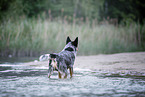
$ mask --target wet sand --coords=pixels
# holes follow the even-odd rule
[[[89,56],[77,56],[76,59],[74,66],[74,68],[88,69],[93,70],[103,71],[116,72],[136,72],[145,73],[145,52],[136,52],[134,53],[126,53],[110,54],[106,55],[104,54]],[[33,62],[25,63],[26,65],[39,66],[46,66],[46,67],[48,66],[48,62],[46,61],[42,62]]]
[[[98,70],[108,71],[115,72],[119,71],[122,72],[140,72],[145,73],[145,52],[137,52],[135,53],[126,53],[112,54],[104,55],[88,56],[81,56],[77,57],[75,65],[75,67],[83,68],[87,69]]]

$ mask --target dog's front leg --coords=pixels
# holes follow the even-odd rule
[[[71,79],[72,78],[73,72],[73,68],[69,68],[70,74]]]
[[[58,70],[58,76],[61,80],[61,74]]]

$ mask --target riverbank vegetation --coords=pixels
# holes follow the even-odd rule
[[[52,20],[38,18],[28,19],[24,17],[20,18],[16,21],[14,21],[10,19],[2,24],[0,25],[1,41],[1,55],[3,56],[7,55],[20,56],[34,56],[38,55],[43,52],[47,53],[58,52],[65,46],[65,41],[67,36],[70,36],[73,40],[77,35],[79,38],[79,49],[78,53],[81,55],[89,55],[103,53],[113,53],[124,52],[141,51],[145,49],[144,44],[144,39],[143,35],[145,35],[145,25],[141,25],[137,23],[132,23],[129,25],[117,25],[109,24],[109,21],[105,21],[100,24],[95,20],[94,19],[92,23],[88,21],[84,22],[80,20],[77,21],[78,23],[75,22],[75,18],[73,23],[68,23],[70,22],[64,19],[59,19],[51,21]]]
[[[68,0],[59,0],[64,3],[56,2],[63,5],[57,6],[61,8],[57,8],[53,2],[49,2],[51,9],[46,7],[42,4],[41,0],[32,6],[42,13],[38,13],[33,9],[28,10],[27,5],[28,6],[30,2],[26,2],[26,0],[14,0],[15,2],[9,4],[12,8],[18,12],[18,13],[12,13],[10,9],[7,9],[10,14],[7,13],[1,10],[5,17],[1,15],[0,18],[1,23],[0,24],[0,56],[38,56],[45,53],[52,53],[61,51],[65,45],[66,37],[69,36],[72,40],[78,36],[79,38],[79,48],[78,55],[93,55],[103,53],[107,54],[110,53],[128,52],[141,51],[145,51],[145,25],[143,21],[143,18],[139,19],[136,17],[134,13],[127,15],[123,14],[121,18],[117,18],[118,14],[117,13],[115,18],[115,13],[111,13],[109,17],[108,12],[115,9],[110,9],[105,6],[109,6],[109,1],[104,0],[104,1],[99,3],[96,14],[93,14],[94,10],[94,6],[91,2],[92,0],[88,1],[90,5],[85,5],[87,6],[91,6],[89,10],[87,7],[84,8],[85,4],[83,0],[79,2],[74,2],[72,9],[70,9]],[[20,3],[20,4],[25,2],[27,4],[26,8],[22,8],[24,11],[17,9],[23,6],[16,6],[17,8],[13,7],[12,4]],[[106,13],[98,14],[102,10],[108,11]],[[88,10],[87,13],[83,11]],[[130,0],[130,6],[132,3]],[[81,6],[77,4],[83,4]],[[43,6],[38,6],[39,4]],[[105,17],[100,17],[103,15]],[[106,9],[104,8],[108,8],[108,10]],[[64,4],[67,3],[68,5]],[[16,16],[11,15],[13,14]],[[110,16],[113,15],[114,17]],[[36,14],[34,14],[37,13],[37,17]],[[54,1],[56,0],[51,0]],[[95,0],[98,1],[100,0]]]

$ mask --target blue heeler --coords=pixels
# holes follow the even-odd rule
[[[72,77],[73,73],[73,67],[74,63],[78,48],[78,37],[75,37],[77,38],[73,41],[71,41],[69,37],[67,37],[66,44],[66,45],[62,51],[58,53],[48,54],[41,55],[39,59],[41,61],[45,60],[49,60],[49,66],[48,73],[48,77],[49,79],[54,70],[58,71],[58,74],[59,78],[62,78],[62,75],[64,75],[64,78],[67,78],[67,72],[68,68],[70,72],[70,77]]]

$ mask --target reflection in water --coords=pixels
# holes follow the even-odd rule
[[[131,77],[115,76],[111,75],[109,76],[105,76],[102,72],[98,71],[94,72],[89,70],[79,69],[78,68],[74,70],[74,76],[71,80],[69,77],[66,79],[58,79],[58,77],[57,73],[54,73],[50,79],[47,78],[47,69],[43,69],[38,67],[26,66],[21,65],[13,66],[15,65],[10,66],[6,65],[0,65],[0,87],[1,85],[0,92],[0,96],[7,96],[11,97],[16,96],[36,96],[34,97],[41,96],[67,96],[71,97],[76,96],[78,97],[103,96],[145,96],[145,89],[144,84],[145,86],[145,81],[144,77],[140,78]]]

